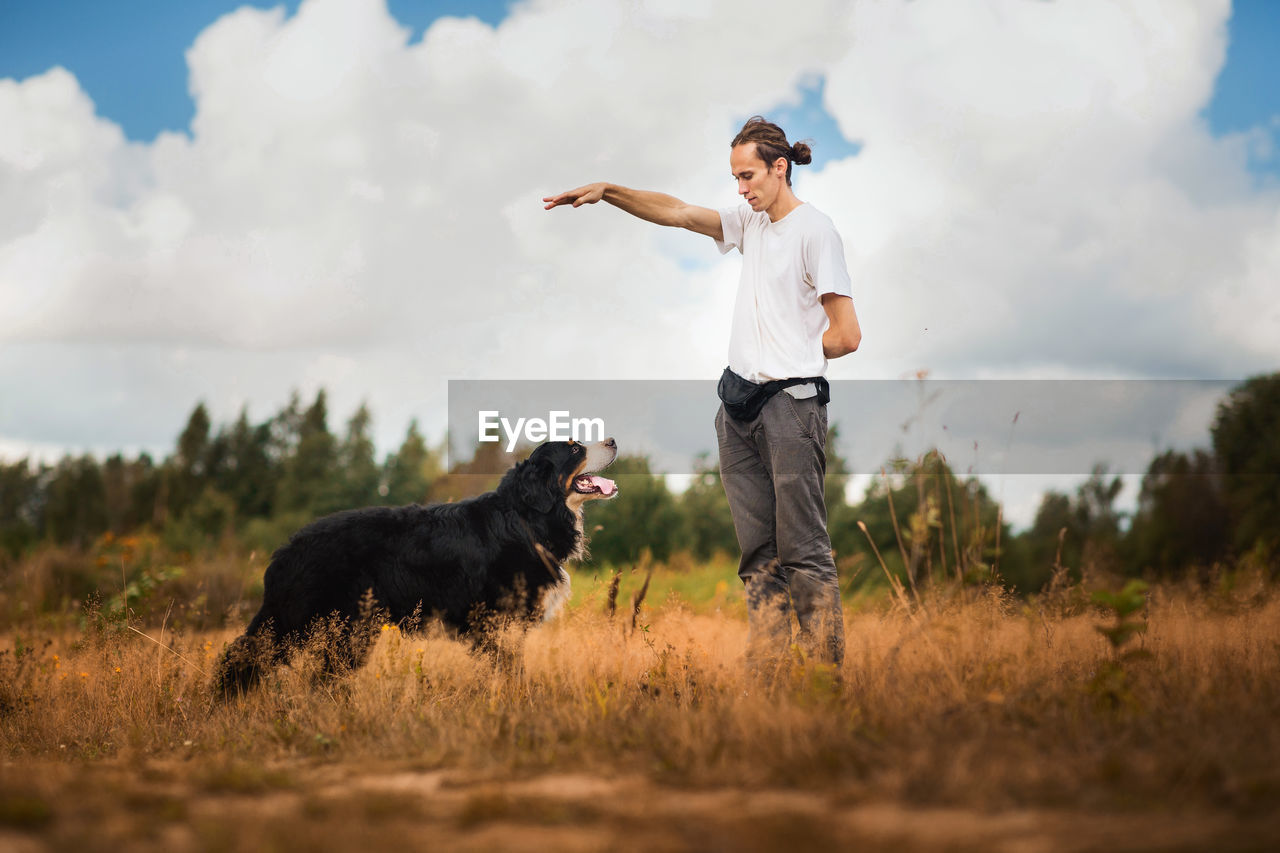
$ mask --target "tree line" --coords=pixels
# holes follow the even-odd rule
[[[1077,571],[1088,564],[1124,575],[1207,578],[1214,568],[1246,557],[1274,567],[1280,551],[1280,373],[1247,379],[1220,402],[1211,431],[1211,447],[1161,453],[1150,461],[1135,510],[1129,517],[1115,506],[1122,482],[1100,465],[1074,493],[1046,492],[1030,527],[1015,536],[981,481],[959,477],[939,454],[891,461],[859,502],[850,503],[844,494],[849,469],[838,451],[838,427],[829,434],[826,500],[832,543],[844,577],[884,577],[880,568],[913,587],[937,576],[998,578],[1023,593],[1039,590],[1059,567]],[[151,532],[175,551],[193,552],[232,545],[271,549],[311,518],[354,506],[454,500],[492,489],[501,475],[501,450],[496,444],[480,444],[472,460],[446,465],[443,448],[429,445],[413,421],[399,447],[379,461],[370,433],[372,416],[362,404],[338,433],[330,430],[327,396],[323,390],[306,406],[295,392],[284,409],[256,424],[243,409],[235,422],[215,427],[203,402],[192,410],[171,454],[159,462],[148,455],[68,456],[56,463],[0,462],[0,563],[11,563],[44,546],[88,547],[104,534]],[[591,565],[627,565],[647,554],[660,561],[684,553],[697,560],[737,552],[732,523],[715,462],[703,458],[685,492],[673,494],[643,456],[622,456],[607,473],[622,486],[622,499],[591,506]]]

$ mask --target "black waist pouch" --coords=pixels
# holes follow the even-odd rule
[[[819,404],[826,405],[830,399],[829,382],[823,377],[796,378],[777,380],[759,384],[744,379],[726,366],[719,381],[717,391],[727,413],[736,420],[742,422],[755,421],[766,402],[779,392],[790,386],[812,383],[816,385]]]

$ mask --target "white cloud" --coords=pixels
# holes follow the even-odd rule
[[[1280,195],[1250,191],[1242,148],[1235,140],[1213,141],[1199,116],[1224,57],[1227,4],[1104,3],[859,4],[853,17],[854,48],[831,68],[826,89],[828,106],[847,134],[865,143],[860,157],[831,166],[814,191],[869,252],[867,313],[874,314],[867,342],[873,347],[877,328],[908,347],[887,345],[889,361],[910,359],[948,375],[1033,366],[1117,375],[1230,375],[1275,365],[1280,329],[1270,300],[1255,288],[1224,312],[1216,295],[1255,274],[1274,281],[1276,260],[1258,260],[1247,272],[1238,261],[1246,245],[1275,245],[1273,219]],[[1246,338],[1225,330],[1239,325],[1264,327]]]
[[[1280,269],[1278,195],[1252,187],[1245,169],[1247,137],[1213,140],[1199,118],[1224,55],[1227,3],[822,3],[781,15],[775,4],[716,0],[692,4],[540,0],[518,4],[497,29],[472,19],[439,19],[416,44],[378,2],[306,0],[295,15],[244,8],[209,25],[187,52],[196,111],[190,135],[164,134],[149,145],[129,144],[62,69],[0,87],[0,350],[0,434],[12,442],[136,443],[168,445],[198,398],[226,420],[246,401],[260,418],[282,405],[292,387],[328,386],[335,427],[363,398],[371,404],[385,448],[396,444],[410,416],[440,428],[446,378],[713,377],[723,364],[737,260],[718,258],[705,238],[659,231],[609,208],[542,212],[539,197],[596,178],[663,190],[713,207],[733,204],[726,145],[741,117],[796,98],[800,82],[826,75],[826,107],[862,153],[797,175],[798,193],[833,215],[850,249],[865,340],[863,352],[832,365],[835,377],[896,376],[920,367],[939,375],[1236,375],[1273,367],[1280,353],[1280,322],[1272,289]],[[124,394],[133,406],[100,402],[103,387]]]

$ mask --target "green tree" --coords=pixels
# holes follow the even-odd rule
[[[236,507],[233,499],[212,485],[208,485],[197,499],[182,517],[181,522],[187,529],[183,531],[189,538],[181,545],[190,550],[200,546],[215,542],[221,537],[233,533],[236,520]]]
[[[0,556],[7,554],[16,557],[33,544],[37,537],[37,526],[40,514],[43,494],[40,488],[37,471],[33,469],[28,459],[24,458],[10,465],[0,461]]]
[[[59,543],[86,546],[107,529],[108,522],[106,490],[101,468],[93,457],[87,454],[80,457],[65,456],[52,472],[47,488],[47,501],[44,512],[45,531],[52,540]]]
[[[829,520],[838,515],[847,502],[845,494],[850,474],[848,462],[839,451],[840,437],[838,425],[833,424],[828,427],[825,447],[826,465],[824,484],[824,502]]]
[[[210,443],[211,419],[202,401],[195,407],[179,437],[175,454],[166,465],[166,484],[165,495],[169,514],[178,518],[193,504],[208,481],[208,459]]]
[[[430,494],[433,482],[442,472],[438,454],[430,450],[419,431],[416,418],[410,424],[405,437],[397,451],[388,456],[383,468],[383,481],[386,502],[392,505],[401,505],[426,501]]]
[[[988,577],[990,570],[999,563],[1002,574],[1006,570],[996,545],[998,528],[1002,548],[1009,538],[1008,526],[1000,519],[1000,508],[976,478],[960,481],[940,454],[933,450],[916,460],[896,459],[886,465],[886,475],[873,481],[859,504],[838,508],[830,524],[833,546],[839,558],[860,553],[873,560],[877,550],[889,571],[901,579],[904,585],[918,590],[937,577],[963,576],[971,580]],[[857,522],[865,524],[868,533],[863,534]],[[868,535],[875,546],[874,551],[867,542]]]
[[[1248,379],[1232,391],[1226,400],[1219,405],[1211,431],[1213,448],[1222,477],[1226,505],[1230,513],[1234,546],[1242,552],[1258,547],[1273,556],[1280,555],[1280,484],[1280,372]]]
[[[255,426],[250,423],[246,409],[242,408],[236,422],[230,429],[221,431],[220,438],[226,444],[228,464],[221,469],[215,482],[218,490],[232,499],[237,519],[268,518],[273,514],[275,493],[281,476],[281,466],[272,452],[272,421]]]
[[[299,395],[295,390],[290,396],[290,400],[269,422],[270,437],[269,448],[273,462],[283,470],[285,462],[295,454],[300,441],[304,416]]]
[[[1042,498],[1032,526],[1019,537],[1019,546],[1024,550],[1028,563],[1025,575],[1017,587],[1023,592],[1035,592],[1049,580],[1056,564],[1070,569],[1077,580],[1084,565],[1115,569],[1119,563],[1122,532],[1123,514],[1116,509],[1115,502],[1124,484],[1119,477],[1108,478],[1106,465],[1096,464],[1089,478],[1079,486],[1074,497],[1055,491],[1047,492]]]
[[[129,461],[119,454],[112,454],[102,466],[108,529],[117,534],[123,534],[137,529],[149,523],[154,516],[156,496],[159,488],[159,476],[149,455],[141,454],[137,460]]]
[[[618,566],[632,564],[639,560],[642,551],[648,549],[656,560],[666,560],[676,548],[682,527],[680,513],[675,498],[666,486],[664,478],[651,472],[649,461],[645,456],[619,456],[605,473],[618,484],[619,494],[615,500],[588,503],[585,509],[585,523],[590,539],[591,562],[596,566],[607,564]]]
[[[1094,466],[1090,476],[1079,488],[1077,495],[1077,513],[1087,531],[1086,542],[1114,552],[1121,535],[1121,528],[1124,516],[1115,506],[1115,502],[1123,488],[1123,481],[1117,476],[1108,480],[1108,471],[1105,465],[1099,464]]]
[[[1019,536],[1026,553],[1028,569],[1017,585],[1023,592],[1036,592],[1051,578],[1056,564],[1076,568],[1080,566],[1086,532],[1076,516],[1070,495],[1051,489],[1042,496],[1031,526]]]
[[[679,498],[678,509],[683,521],[683,531],[678,543],[687,549],[698,559],[708,559],[718,552],[734,555],[738,553],[738,546],[731,513],[722,483],[718,464],[709,463],[705,456],[699,459],[690,485]]]
[[[160,467],[155,464],[151,456],[145,452],[140,454],[133,464],[133,473],[129,478],[131,513],[130,517],[136,520],[136,526],[158,525],[164,514],[162,497],[163,485],[163,473]],[[127,525],[126,530],[133,528]]]
[[[326,392],[321,389],[310,407],[303,412],[297,424],[296,446],[291,456],[284,460],[282,477],[277,497],[281,510],[303,516],[329,512],[338,508],[331,485],[335,476],[336,462],[336,446],[334,436],[328,431]]]
[[[347,431],[337,449],[337,470],[339,475],[335,482],[338,487],[334,502],[337,508],[351,508],[373,505],[380,501],[379,489],[382,473],[376,461],[374,444],[370,436],[371,416],[366,405],[362,404],[347,423]]]
[[[203,474],[210,440],[211,420],[205,405],[200,401],[192,412],[183,431],[179,436],[175,461],[179,469],[197,474]]]
[[[1153,570],[1164,577],[1180,577],[1193,567],[1202,571],[1225,556],[1230,536],[1228,513],[1223,499],[1221,481],[1211,454],[1198,448],[1189,455],[1170,450],[1153,459],[1144,475],[1136,513],[1128,537],[1133,562],[1136,568]]]

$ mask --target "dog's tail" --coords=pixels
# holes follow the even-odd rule
[[[220,659],[212,687],[215,699],[227,700],[246,693],[258,684],[266,670],[279,656],[271,630],[259,630],[259,624],[256,619],[244,633],[229,645]]]

